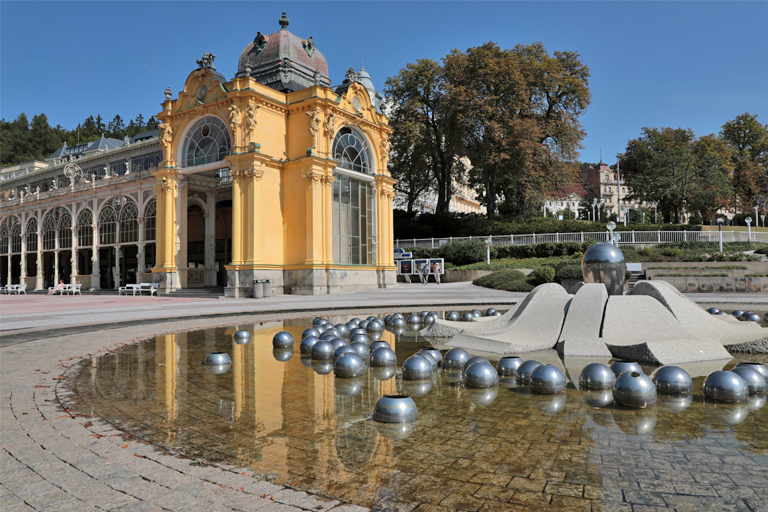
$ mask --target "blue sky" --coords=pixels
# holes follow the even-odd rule
[[[582,120],[587,133],[581,160],[597,162],[602,148],[603,160],[610,162],[644,126],[690,127],[698,134],[717,132],[723,123],[747,111],[759,115],[760,122],[768,123],[768,2],[279,2],[14,2],[0,1],[0,116],[10,121],[23,111],[29,116],[45,111],[51,122],[71,129],[89,115],[101,114],[107,123],[116,113],[126,118],[157,113],[167,86],[176,94],[205,51],[216,53],[215,67],[228,78],[234,77],[240,52],[260,31],[266,34],[279,30],[278,19],[284,9],[290,19],[289,30],[304,39],[310,35],[327,59],[333,84],[341,83],[346,68],[364,63],[378,89],[403,66],[420,58],[440,59],[455,47],[461,50],[495,40],[503,49],[540,40],[550,52],[561,50],[577,51],[591,70],[592,103]]]

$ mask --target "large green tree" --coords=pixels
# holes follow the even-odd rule
[[[742,211],[749,211],[754,205],[758,198],[768,199],[768,126],[760,124],[756,115],[752,115],[747,112],[724,124],[721,130],[720,135],[732,149],[732,157],[734,166],[733,173],[734,205]]]
[[[630,192],[629,198],[650,203],[658,203],[658,210],[675,218],[676,223],[682,223],[685,212],[698,213],[705,219],[711,219],[717,209],[724,206],[732,194],[730,176],[732,169],[731,152],[723,140],[713,135],[697,138],[691,129],[675,128],[649,128],[645,127],[640,138],[630,140],[621,159],[621,170]]]

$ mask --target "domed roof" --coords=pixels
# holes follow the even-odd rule
[[[311,36],[307,39],[302,39],[288,31],[289,21],[284,11],[280,22],[281,30],[265,36],[259,31],[254,40],[245,47],[239,58],[237,77],[249,75],[264,85],[283,92],[296,91],[316,85],[330,86],[327,61],[320,51],[316,49]]]

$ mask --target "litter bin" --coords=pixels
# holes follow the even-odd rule
[[[264,280],[263,285],[263,297],[271,297],[272,295],[272,289],[270,280]]]
[[[265,297],[264,296],[264,286],[263,282],[259,281],[255,281],[253,285],[253,298],[257,298],[256,299]]]

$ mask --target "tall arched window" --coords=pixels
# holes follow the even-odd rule
[[[14,254],[17,253],[21,253],[21,223],[17,217],[12,217],[9,231],[10,233],[10,253]]]
[[[144,216],[144,239],[148,241],[154,241],[156,237],[156,200],[152,199],[147,205],[145,209]]]
[[[70,225],[71,223],[71,218],[68,211],[62,207],[56,207],[48,212],[43,221],[42,229],[43,241],[43,250],[47,251],[56,249],[57,230],[59,232],[60,221],[65,215],[70,218]],[[71,233],[70,235],[70,246],[71,244]]]
[[[231,148],[230,136],[227,128],[222,120],[214,116],[207,116],[195,123],[186,135],[183,146],[182,167],[190,167],[220,161],[230,154]]]
[[[138,213],[136,203],[132,201],[128,201],[121,209],[119,214],[120,226],[120,243],[128,243],[137,242],[138,238]]]
[[[72,225],[72,220],[71,215],[66,211],[61,217],[59,221],[59,249],[66,249],[72,247],[72,233],[71,229]]]
[[[76,229],[77,235],[77,244],[79,248],[91,247],[93,243],[93,230],[92,226],[93,220],[93,216],[91,210],[86,208],[81,211],[78,217]]]
[[[372,159],[369,146],[366,140],[351,128],[346,126],[341,128],[334,139],[333,148],[333,159],[338,163],[338,167],[367,174],[370,174],[372,170],[369,163]]]
[[[0,254],[7,254],[9,251],[9,235],[8,218],[0,224]]]
[[[26,233],[26,247],[27,253],[36,252],[38,247],[38,235],[37,231],[38,227],[38,223],[36,218],[32,218],[27,222]]]
[[[116,224],[118,216],[118,211],[115,210],[114,201],[119,198],[114,198],[107,203],[102,209],[99,215],[98,227],[99,235],[99,243],[102,245],[111,245],[116,243]]]

